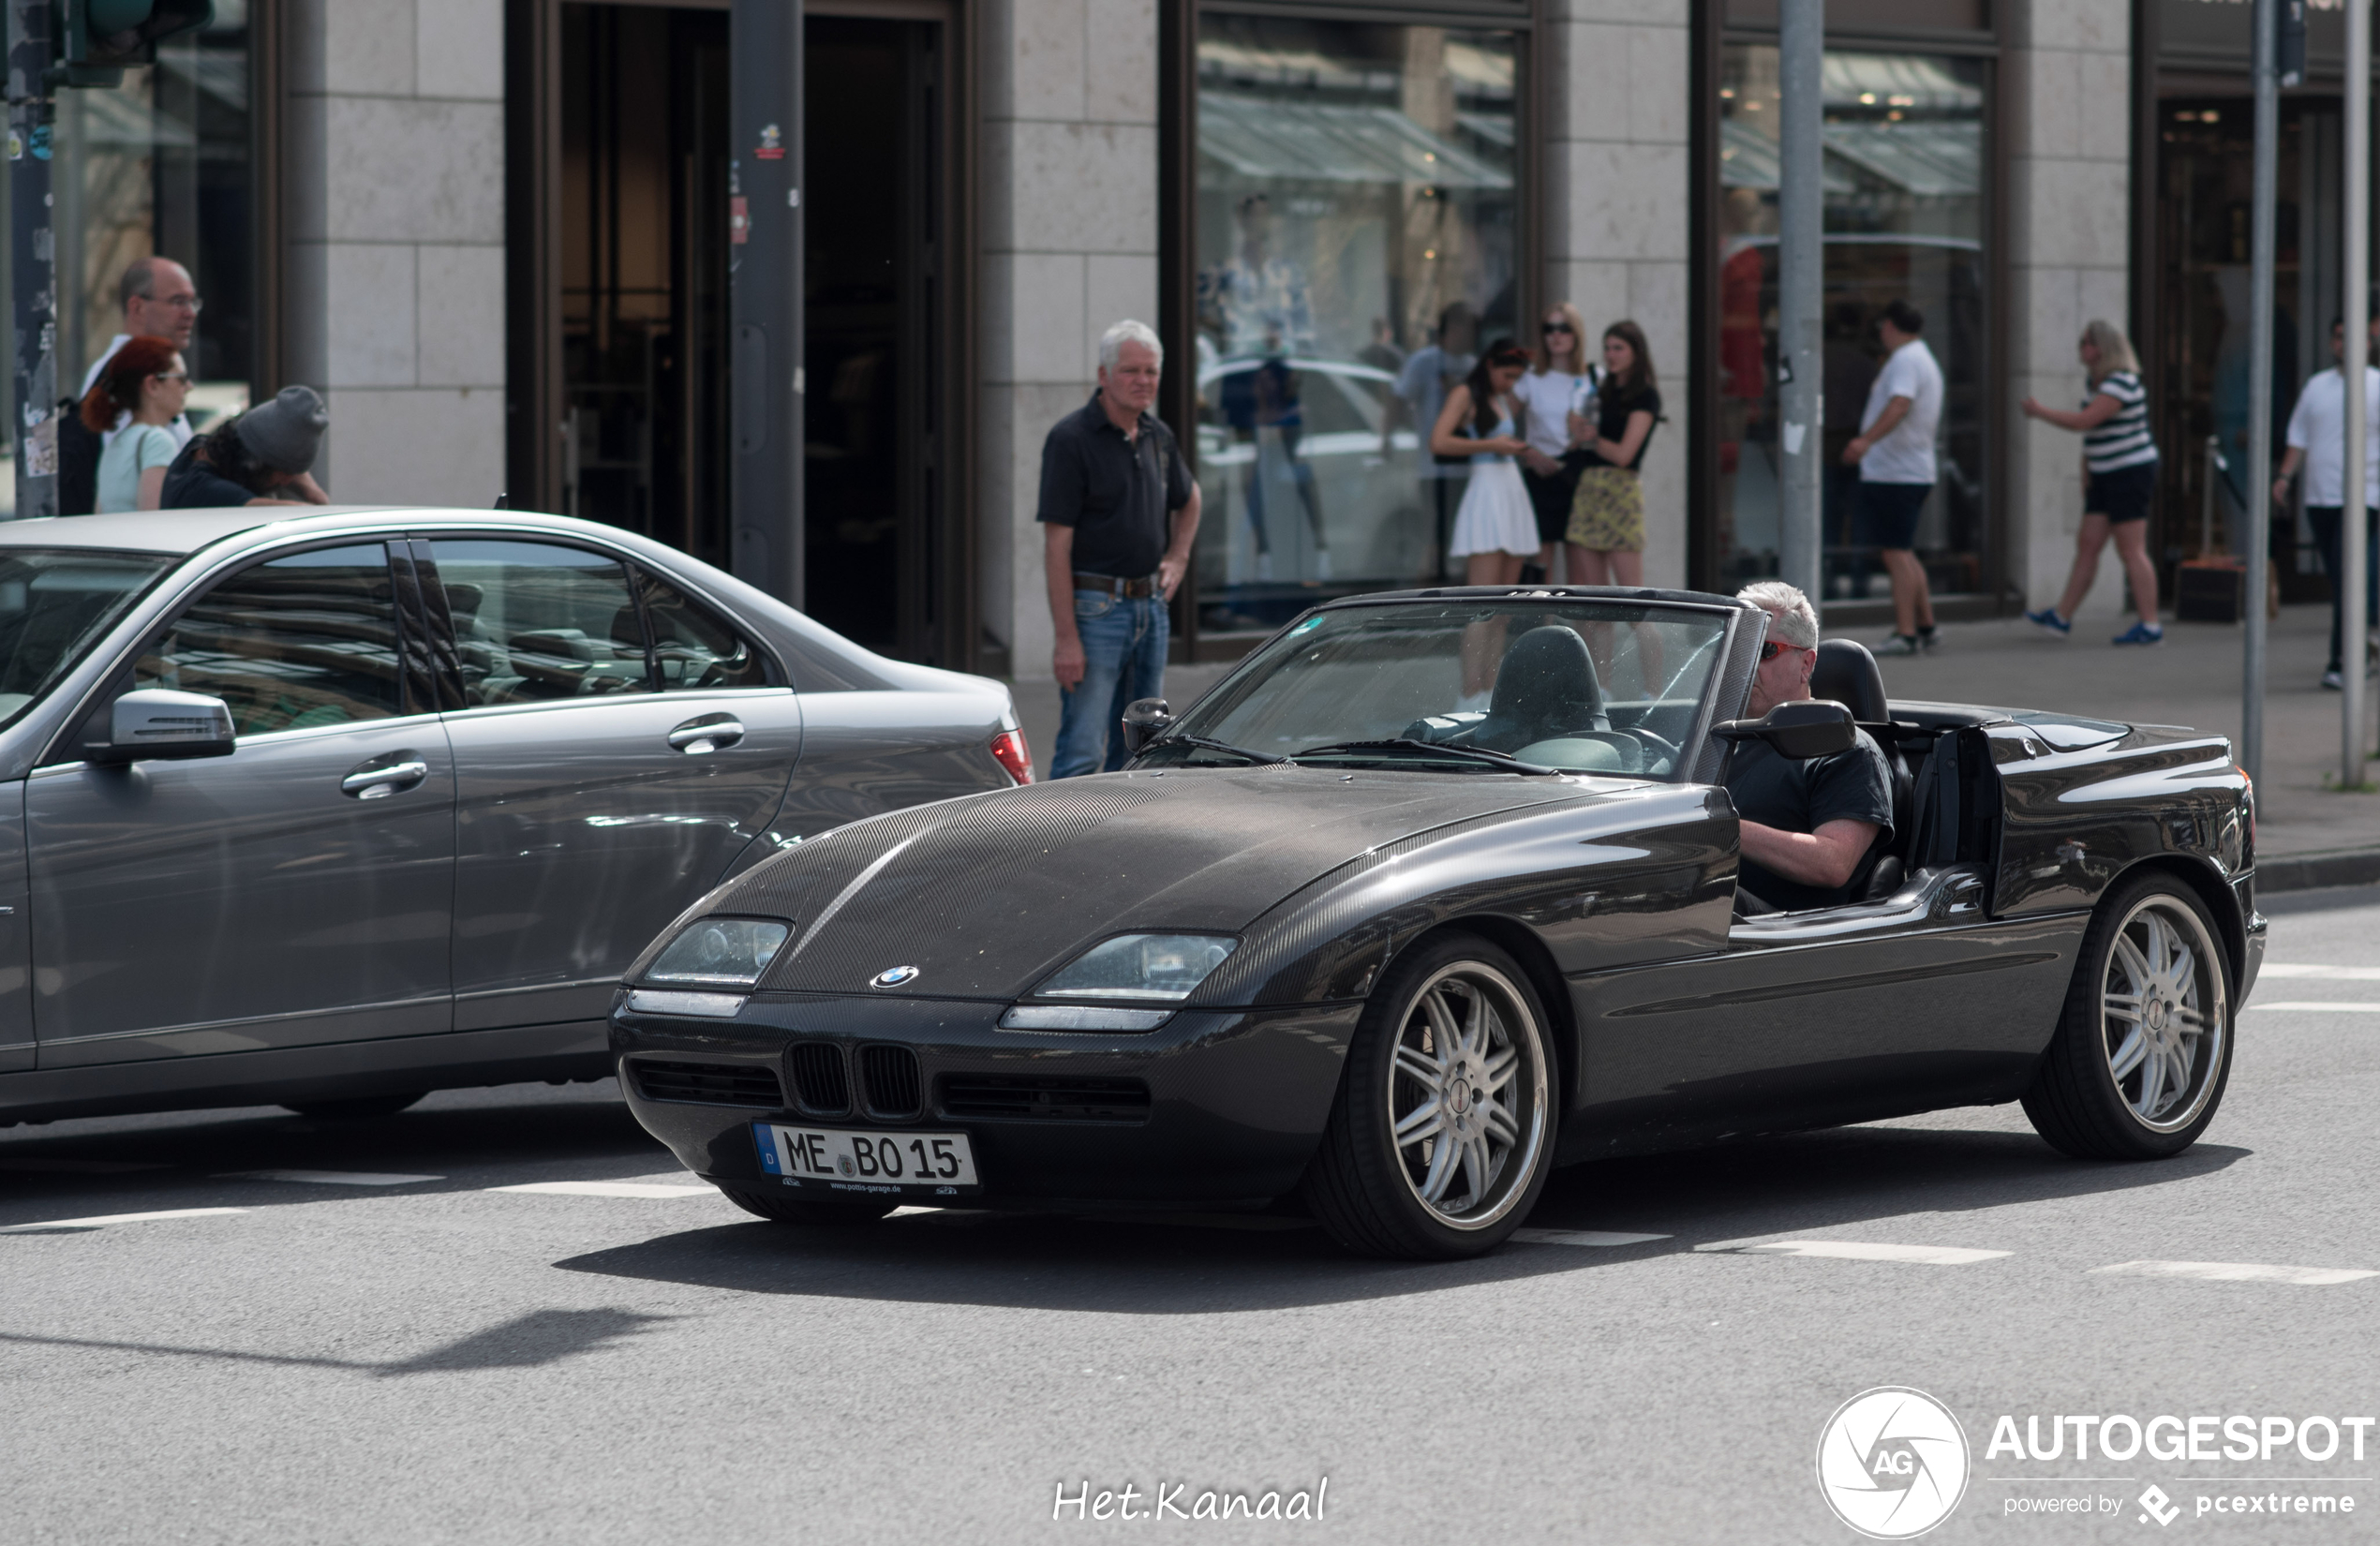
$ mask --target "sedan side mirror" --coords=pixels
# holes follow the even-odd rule
[[[1168,700],[1153,697],[1137,700],[1128,705],[1122,717],[1121,725],[1127,755],[1137,755],[1141,749],[1171,725],[1172,720]]]
[[[1729,741],[1761,739],[1781,757],[1795,761],[1813,760],[1847,751],[1856,744],[1856,729],[1851,709],[1836,701],[1804,699],[1777,704],[1761,719],[1726,721],[1713,728],[1713,735]]]
[[[110,746],[85,748],[87,762],[120,765],[140,761],[229,756],[236,750],[236,737],[229,707],[223,700],[207,695],[162,689],[145,689],[124,693],[112,704]]]

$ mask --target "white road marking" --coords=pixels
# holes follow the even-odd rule
[[[486,1188],[490,1192],[543,1195],[645,1198],[661,1198],[707,1195],[717,1196],[716,1188],[707,1185],[696,1186],[621,1182],[554,1182]]]
[[[1525,1227],[1515,1230],[1510,1239],[1521,1242],[1584,1247],[1617,1247],[1643,1243],[1673,1238],[1670,1235],[1585,1230],[1572,1230]]]
[[[2268,978],[2300,978],[2365,981],[2380,981],[2380,967],[2338,966],[2303,963],[2280,963],[2268,961],[2261,967],[2258,976],[2259,981]]]
[[[95,1229],[114,1225],[245,1213],[249,1209],[219,1207],[124,1213],[30,1223],[0,1227],[0,1233]]]
[[[2253,1002],[2244,1006],[2247,1010],[2380,1014],[2380,1003],[2360,1002],[2288,1001]]]
[[[2231,1282],[2270,1282],[2302,1286],[2330,1286],[2380,1276],[2380,1271],[2268,1264],[2146,1260],[2134,1260],[2089,1270],[2093,1274],[2133,1275]]]
[[[160,1162],[138,1162],[42,1157],[0,1159],[0,1170],[44,1173],[114,1174],[171,1168],[170,1165]]]
[[[2005,1251],[1836,1241],[1792,1239],[1737,1247],[1738,1252],[1775,1254],[1798,1256],[1943,1265],[1962,1265],[2008,1256],[2015,1253]]]
[[[352,1172],[303,1169],[263,1169],[245,1172],[219,1173],[213,1179],[236,1179],[315,1184],[370,1187],[405,1185],[442,1181],[444,1177],[436,1175],[395,1173]]]

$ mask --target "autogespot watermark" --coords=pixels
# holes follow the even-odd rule
[[[1929,1532],[1959,1508],[1972,1482],[1986,1494],[1981,1505],[2005,1517],[2131,1516],[2153,1533],[2194,1519],[2351,1517],[2358,1510],[2357,1486],[2373,1483],[2366,1450],[2380,1442],[2370,1416],[2046,1414],[1998,1414],[1982,1457],[1983,1475],[1974,1475],[1964,1427],[1945,1405],[1918,1390],[1886,1386],[1861,1392],[1838,1407],[1821,1431],[1817,1468],[1822,1495],[1841,1522],[1870,1539],[1901,1541]],[[2164,1466],[2238,1465],[2253,1467],[2254,1474],[2114,1475],[2143,1460]]]
[[[1194,1488],[1192,1483],[1159,1480],[1146,1490],[1131,1479],[1117,1487],[1094,1488],[1088,1479],[1057,1482],[1051,1520],[1100,1521],[1123,1520],[1227,1521],[1235,1520],[1322,1521],[1331,1479],[1326,1475],[1311,1485],[1289,1489],[1235,1491]]]

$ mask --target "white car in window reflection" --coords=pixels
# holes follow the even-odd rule
[[[876,657],[736,578],[643,537],[588,522],[508,512],[247,509],[27,520],[0,526],[0,820],[14,828],[0,838],[0,1122],[270,1102],[318,1114],[392,1113],[433,1088],[609,1075],[605,1022],[619,974],[671,920],[732,874],[857,817],[1030,780],[1030,757],[1002,683]]]
[[[1272,627],[1315,602],[1316,590],[1348,592],[1434,581],[1437,533],[1420,479],[1435,469],[1391,371],[1358,362],[1287,356],[1239,356],[1208,362],[1200,366],[1197,463],[1211,538],[1201,537],[1201,605],[1228,607],[1257,624]]]

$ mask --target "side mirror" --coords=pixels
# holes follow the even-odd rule
[[[147,760],[184,759],[231,755],[236,749],[236,736],[228,706],[220,698],[157,688],[125,692],[112,704],[110,746],[86,748],[86,761],[120,765]]]
[[[1134,755],[1173,723],[1168,700],[1153,697],[1134,701],[1125,707],[1121,723],[1126,754]]]
[[[1755,739],[1765,741],[1779,756],[1795,761],[1814,760],[1850,751],[1856,743],[1856,730],[1851,709],[1836,701],[1805,699],[1778,704],[1762,719],[1726,721],[1713,728],[1713,735],[1730,741]]]

